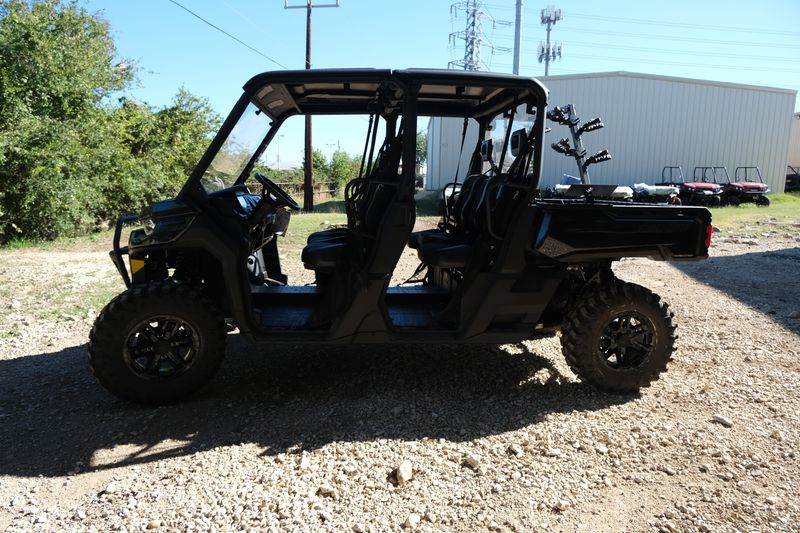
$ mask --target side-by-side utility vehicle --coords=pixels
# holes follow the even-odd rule
[[[711,216],[707,208],[619,203],[594,198],[591,184],[579,198],[539,199],[548,90],[535,79],[499,74],[455,71],[354,69],[267,72],[253,77],[177,196],[117,222],[111,257],[128,288],[103,309],[91,330],[88,350],[91,368],[103,386],[122,398],[145,403],[170,402],[190,394],[210,380],[222,362],[227,332],[233,329],[267,349],[274,344],[390,343],[514,343],[560,331],[564,355],[579,379],[611,392],[633,392],[657,379],[674,353],[676,334],[675,318],[662,299],[646,288],[616,279],[611,264],[628,256],[667,261],[707,258],[711,235]],[[282,238],[298,205],[290,195],[256,169],[263,165],[265,150],[290,116],[303,115],[364,115],[367,132],[362,170],[345,186],[346,226],[311,233],[299,259],[316,278],[313,285],[292,285],[280,262],[290,255]],[[430,117],[452,117],[478,129],[478,142],[459,148],[473,153],[457,198],[435,230],[415,231],[415,139]],[[421,263],[417,283],[389,286],[399,258],[407,246],[415,250]],[[135,223],[125,247],[119,241],[125,223]]]
[[[724,172],[725,182],[722,183],[723,189],[722,201],[724,205],[737,206],[744,202],[754,202],[757,206],[766,207],[770,205],[770,200],[767,195],[770,191],[768,185],[764,182],[759,166],[754,167],[736,167],[734,174],[734,180],[731,180],[726,171]]]
[[[705,169],[711,169],[715,167],[695,167],[693,181],[687,183],[680,166],[665,166],[662,170],[662,181],[654,185],[659,186],[671,186],[679,188],[679,198],[681,203],[689,205],[700,205],[716,207],[722,205],[722,186],[717,183],[712,175]]]

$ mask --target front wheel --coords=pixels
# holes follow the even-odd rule
[[[630,393],[648,386],[664,372],[675,349],[676,327],[674,316],[666,304],[656,294],[641,286],[616,280],[609,284],[590,288],[580,295],[565,318],[561,335],[562,351],[569,366],[581,380],[603,390],[618,393]]]
[[[161,404],[175,401],[194,392],[208,382],[219,368],[225,349],[226,326],[223,316],[199,289],[171,282],[163,282],[129,289],[114,298],[100,313],[91,331],[88,349],[90,367],[99,382],[110,392],[123,399],[140,403]]]
[[[738,207],[741,203],[740,198],[739,198],[735,196],[729,196],[726,201],[727,205],[734,207]]]
[[[757,206],[762,207],[766,207],[770,205],[770,200],[767,196],[763,195],[757,198],[755,202]]]

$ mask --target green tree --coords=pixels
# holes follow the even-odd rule
[[[423,131],[418,131],[416,135],[416,162],[417,166],[421,165],[425,163],[427,159],[427,132]]]
[[[323,152],[319,149],[314,149],[312,153],[313,171],[313,176],[314,184],[324,182],[328,182],[330,178],[330,166]],[[305,158],[304,156],[303,165],[303,171],[305,168]]]
[[[100,200],[94,177],[98,168],[93,159],[107,150],[99,134],[105,129],[106,113],[100,103],[111,93],[125,88],[133,78],[133,71],[117,59],[107,22],[77,6],[74,2],[48,1],[0,0],[0,145],[0,212],[0,240],[13,236],[51,237],[75,228],[89,228],[93,221],[86,207]]]
[[[355,159],[346,152],[342,150],[336,150],[332,155],[330,166],[330,185],[332,189],[342,192],[348,181],[356,177],[359,169],[357,162],[360,166],[360,158]]]
[[[206,101],[181,89],[171,105],[159,110],[123,97],[114,105],[108,104],[111,95],[127,88],[135,76],[135,67],[118,59],[107,21],[79,7],[76,3],[57,0],[0,0],[0,242],[14,237],[45,238],[81,233],[123,212],[135,212],[149,202],[175,194],[209,142],[210,135],[218,126],[219,120]]]

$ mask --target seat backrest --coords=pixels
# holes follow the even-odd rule
[[[512,222],[520,203],[526,199],[527,195],[524,190],[517,187],[510,186],[507,178],[501,184],[491,199],[491,216],[492,230],[497,236],[504,237],[508,229]]]
[[[474,239],[483,229],[486,218],[486,203],[490,200],[489,197],[497,192],[497,186],[501,184],[506,177],[503,175],[493,175],[484,179],[481,183],[478,191],[476,191],[476,196],[469,217],[465,219],[465,225],[469,237]]]
[[[396,135],[382,149],[375,167],[375,171],[371,172],[366,185],[366,189],[359,210],[359,218],[356,229],[364,235],[369,237],[375,235],[388,206],[397,194],[401,177],[398,171],[402,152],[402,144],[403,129],[402,123]]]
[[[465,205],[467,205],[474,192],[475,184],[482,177],[478,173],[467,177],[463,183],[456,199],[451,209],[453,226],[459,227],[462,223]]]

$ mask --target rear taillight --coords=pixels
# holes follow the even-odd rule
[[[709,249],[711,245],[712,236],[713,232],[713,226],[709,223],[706,228],[706,233],[705,246],[708,250]]]

